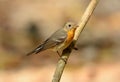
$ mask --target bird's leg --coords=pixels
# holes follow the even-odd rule
[[[58,56],[61,57],[60,53],[59,52],[58,50],[57,52]]]
[[[60,51],[57,51],[58,55],[60,58],[61,59],[66,63],[66,60],[62,58],[59,52]]]
[[[78,49],[75,45],[73,48],[74,50],[78,50]]]

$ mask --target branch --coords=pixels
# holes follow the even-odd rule
[[[64,50],[60,59],[58,62],[55,72],[53,78],[52,82],[60,82],[61,77],[64,69],[65,67],[70,54],[72,52],[72,48],[73,48],[80,35],[88,21],[92,14],[95,8],[96,7],[99,0],[91,0],[91,1],[88,6],[86,10],[78,24],[79,26],[76,31],[73,42],[72,42],[70,46]]]

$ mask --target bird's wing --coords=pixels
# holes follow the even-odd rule
[[[58,45],[66,40],[67,36],[67,32],[62,29],[59,30],[55,32],[55,33],[50,36],[52,37],[50,37],[45,41],[41,44],[35,49],[26,55],[31,55],[33,53],[37,54],[38,53],[41,51],[51,48],[57,45]]]
[[[45,42],[44,47],[43,49],[47,49],[55,46],[60,44],[65,41],[67,37],[67,32],[63,29],[61,29],[57,31],[53,34],[52,35],[52,36],[48,38]]]

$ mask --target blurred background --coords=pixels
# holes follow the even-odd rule
[[[58,29],[63,27],[67,21],[73,21],[77,23],[80,19],[87,6],[91,0],[0,0],[0,82],[51,82],[53,74],[55,70],[59,57],[56,53],[50,50],[47,50],[38,54],[27,57],[25,55],[32,50],[39,44],[47,38]],[[68,63],[61,79],[61,82],[98,82],[120,82],[120,25],[120,0],[100,0],[100,1],[95,10],[92,16],[81,35],[76,45],[79,50],[73,50],[69,59]]]

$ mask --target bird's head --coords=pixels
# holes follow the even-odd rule
[[[67,22],[64,27],[65,30],[68,31],[74,29],[75,29],[79,26],[78,25],[72,22]]]

